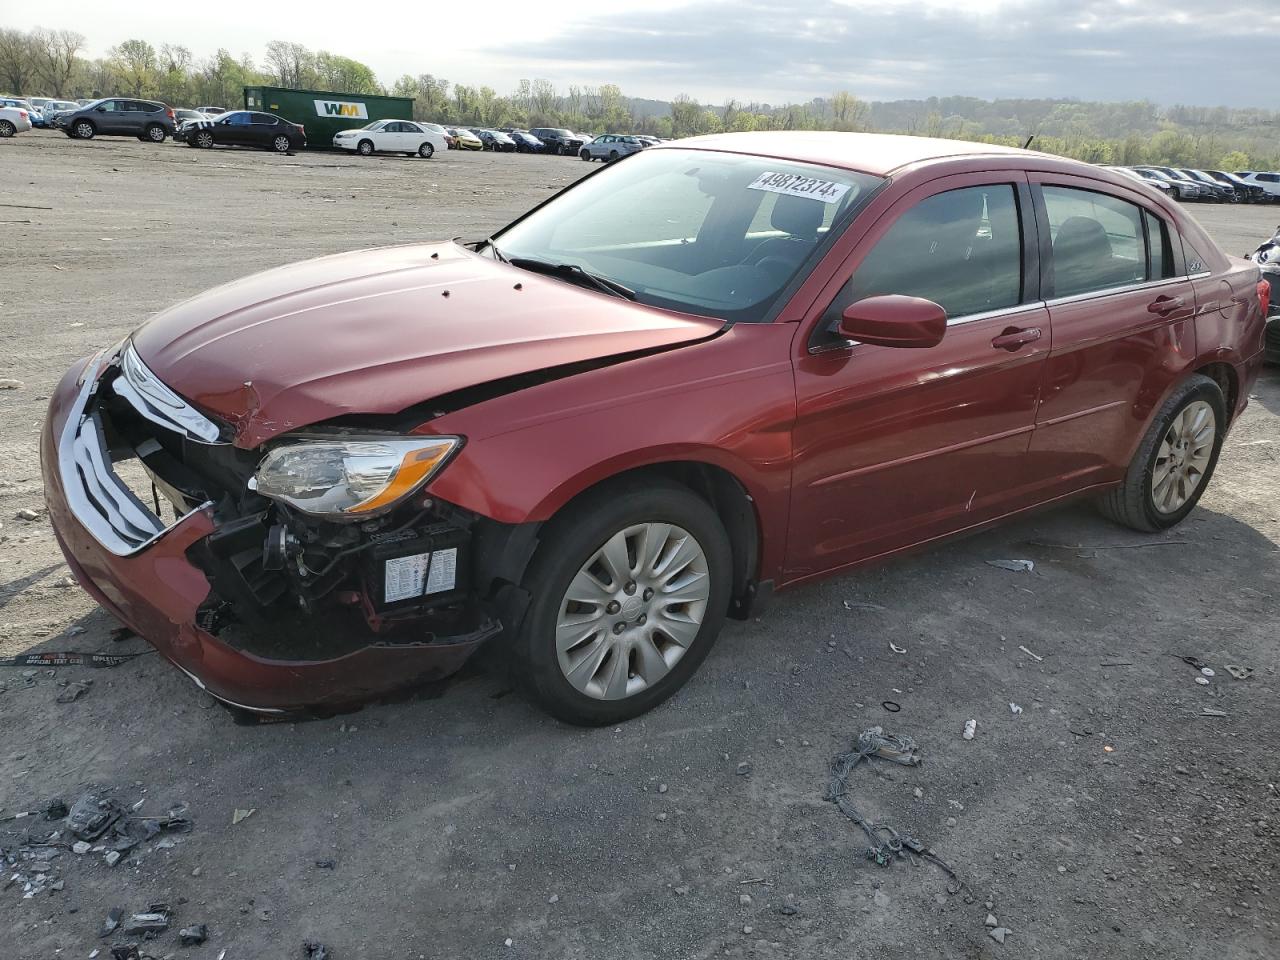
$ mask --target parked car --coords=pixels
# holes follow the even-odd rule
[[[1270,172],[1253,172],[1247,171],[1236,174],[1251,186],[1258,186],[1263,190],[1268,200],[1273,201],[1280,201],[1280,173]]]
[[[376,152],[412,155],[429,158],[437,151],[446,151],[448,147],[443,131],[438,132],[428,129],[426,125],[404,120],[376,120],[359,129],[340,131],[333,137],[333,146],[340,149],[352,150],[364,156],[370,156]]]
[[[471,128],[471,132],[475,134],[481,141],[484,149],[501,152],[514,152],[516,148],[516,143],[509,135],[500,131],[483,128]]]
[[[1212,198],[1220,202],[1239,202],[1243,198],[1236,191],[1233,185],[1225,184],[1211,177],[1203,171],[1192,168],[1179,168],[1179,172],[1201,184],[1203,190],[1209,191]]]
[[[79,105],[76,101],[62,100],[49,100],[41,110],[41,125],[47,128],[57,128],[56,117],[61,114],[67,114],[78,109]]]
[[[607,162],[611,162],[640,151],[646,147],[635,137],[622,135],[606,134],[598,137],[591,142],[583,146],[579,152],[581,159],[589,161],[598,159]]]
[[[1174,187],[1168,180],[1158,177],[1153,174],[1146,174],[1128,167],[1103,165],[1102,169],[1111,170],[1145,185],[1166,196],[1172,196]]]
[[[212,116],[219,116],[228,112],[225,107],[205,106],[195,107],[196,111]]]
[[[1204,193],[1199,183],[1184,177],[1174,177],[1157,169],[1142,167],[1128,168],[1147,179],[1157,179],[1169,184],[1174,199],[1181,201],[1200,200]]]
[[[483,142],[476,135],[466,128],[454,127],[445,127],[446,132],[454,139],[454,149],[483,151]]]
[[[22,132],[26,132],[32,129],[31,114],[26,109],[14,106],[7,106],[0,102],[0,138],[8,138]]]
[[[121,136],[134,136],[141,140],[159,143],[176,133],[176,124],[173,110],[162,103],[128,98],[107,98],[96,101],[59,117],[61,129],[71,138],[90,139],[100,135]]]
[[[184,122],[177,132],[176,139],[183,140],[191,147],[207,149],[217,146],[243,146],[272,150],[278,153],[286,153],[306,147],[305,127],[275,115],[252,111],[231,111],[218,116]]]
[[[194,109],[175,108],[174,112],[175,116],[175,121],[180,128],[184,122],[191,121],[204,120],[209,118],[209,115]]]
[[[516,130],[507,134],[515,141],[517,152],[528,153],[542,153],[546,151],[546,146],[541,140],[528,131]]]
[[[74,575],[98,601],[217,698],[257,712],[322,711],[454,671],[486,640],[501,634],[518,679],[544,709],[572,723],[615,724],[654,707],[689,680],[729,616],[747,620],[772,593],[1076,497],[1097,497],[1106,516],[1140,532],[1163,532],[1188,516],[1211,479],[1224,438],[1249,401],[1260,368],[1268,289],[1255,263],[1227,256],[1181,207],[1122,176],[1078,162],[991,145],[883,135],[779,132],[718,135],[655,147],[576,183],[484,241],[426,243],[364,250],[273,269],[170,306],[117,345],[74,364],[53,391],[40,445],[49,519]],[[153,480],[132,489],[117,465],[140,458]],[[154,489],[174,506],[173,523],[152,509]]]
[[[543,143],[546,151],[559,155],[576,156],[585,143],[568,129],[560,128],[532,128],[528,132]]]
[[[1182,199],[1195,199],[1206,202],[1219,199],[1220,195],[1216,189],[1207,186],[1200,181],[1190,176],[1178,169],[1166,166],[1146,165],[1141,169],[1148,169],[1164,175],[1177,185],[1192,184],[1199,190],[1198,196],[1191,197],[1188,190],[1184,185],[1186,193]]]
[[[1266,331],[1265,348],[1265,358],[1268,363],[1280,365],[1280,295],[1280,253],[1280,226],[1270,239],[1262,243],[1254,252],[1249,255],[1249,259],[1258,264],[1264,278],[1270,283],[1273,294],[1269,306]]]
[[[1208,175],[1218,181],[1233,186],[1249,202],[1262,202],[1266,200],[1266,193],[1260,185],[1249,183],[1232,173],[1215,170],[1206,170]]]

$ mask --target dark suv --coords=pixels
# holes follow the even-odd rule
[[[135,136],[140,140],[159,143],[174,135],[176,128],[175,116],[172,109],[160,102],[121,98],[108,98],[92,102],[73,112],[57,115],[57,124],[70,138],[89,139],[99,135],[120,136]]]
[[[576,156],[584,144],[584,139],[566,129],[558,128],[533,128],[528,132],[545,144],[547,152],[559,155]]]

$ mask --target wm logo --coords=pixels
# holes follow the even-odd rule
[[[358,102],[329,101],[324,100],[314,100],[317,115],[324,117],[333,117],[359,119],[367,119],[368,114],[364,103]]]

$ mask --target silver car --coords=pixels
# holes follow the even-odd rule
[[[598,137],[591,142],[584,145],[579,152],[581,159],[589,161],[598,159],[607,162],[611,162],[644,149],[646,145],[636,137],[623,135],[606,134]]]

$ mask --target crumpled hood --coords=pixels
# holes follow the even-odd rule
[[[604,295],[490,260],[450,242],[374,249],[316,259],[267,271],[214,289],[165,310],[135,332],[132,339],[141,358],[158,378],[205,412],[235,426],[237,447],[252,448],[280,433],[347,414],[390,414],[456,390],[538,370],[695,341],[716,334],[723,326],[716,320],[675,315]]]

